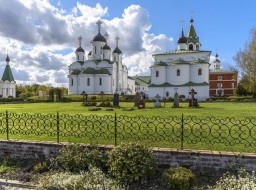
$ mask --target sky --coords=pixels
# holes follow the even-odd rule
[[[96,20],[102,20],[102,33],[108,32],[109,36],[108,43],[112,50],[115,48],[115,37],[120,36],[119,47],[123,53],[123,62],[128,68],[128,72],[130,76],[151,74],[149,68],[153,63],[152,54],[167,52],[177,49],[177,41],[181,34],[182,27],[187,32],[190,25],[189,20],[193,17],[196,31],[202,45],[202,50],[212,51],[211,62],[217,52],[221,61],[222,67],[235,67],[234,56],[239,50],[244,48],[245,44],[250,38],[250,31],[256,27],[256,14],[255,10],[256,4],[255,0],[157,0],[79,0],[0,0],[0,77],[4,71],[6,54],[9,54],[12,71],[17,84],[31,84],[35,83],[54,86],[68,86],[68,67],[75,59],[75,50],[79,44],[77,39],[80,35],[83,37],[82,46],[85,50],[87,55],[91,47],[90,42],[97,33]]]

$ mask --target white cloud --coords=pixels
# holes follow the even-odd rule
[[[125,9],[121,15],[112,19],[106,19],[108,14],[108,7],[103,7],[98,3],[94,8],[78,2],[71,12],[59,8],[61,4],[54,6],[47,0],[24,0],[10,1],[0,0],[1,5],[0,10],[0,62],[1,68],[4,68],[6,53],[8,49],[11,60],[11,66],[13,69],[13,73],[18,82],[25,83],[32,83],[50,84],[54,86],[58,85],[62,86],[67,84],[68,65],[70,65],[75,55],[70,50],[74,51],[77,46],[77,37],[82,35],[83,39],[83,46],[87,53],[91,49],[90,42],[97,33],[97,27],[95,23],[98,19],[103,20],[102,33],[108,32],[110,36],[108,43],[113,50],[115,47],[115,38],[118,34],[120,38],[119,46],[123,53],[123,62],[128,68],[130,75],[149,74],[149,68],[153,63],[152,54],[167,51],[172,47],[173,39],[163,34],[154,34],[150,33],[151,24],[149,14],[147,10],[138,5],[131,5]]]

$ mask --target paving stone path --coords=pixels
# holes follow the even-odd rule
[[[29,183],[24,183],[19,181],[13,180],[0,179],[0,190],[30,190],[35,189],[35,186],[33,184]]]

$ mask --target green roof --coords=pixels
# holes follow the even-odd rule
[[[146,85],[150,84],[151,76],[133,76],[135,77],[131,77],[134,81],[135,79],[135,84],[138,85]]]
[[[77,75],[81,73],[81,71],[77,69],[73,69],[75,70],[72,70],[71,75]]]
[[[14,81],[14,78],[11,70],[10,65],[7,64],[6,66],[1,80],[4,81]]]
[[[151,84],[147,87],[176,87],[191,86],[205,86],[209,85],[209,84],[205,82],[201,83],[196,83],[190,82],[180,85],[174,85],[167,82],[164,83],[156,85],[158,84]]]
[[[237,73],[237,71],[235,71],[224,69],[213,69],[215,70],[210,70],[210,73]]]
[[[157,55],[161,55],[176,54],[183,54],[194,53],[198,53],[205,52],[209,53],[212,51],[208,51],[194,50],[177,50],[168,52],[163,53],[155,54],[153,56]]]
[[[89,68],[91,67],[87,68],[81,72],[84,74],[106,74],[111,75],[108,69],[102,68],[98,70],[97,70],[93,68]]]
[[[155,65],[160,66],[168,66],[168,64],[164,62],[160,61],[160,62],[155,64]]]

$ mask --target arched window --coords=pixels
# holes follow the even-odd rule
[[[166,97],[169,97],[169,93],[170,92],[166,91]]]
[[[198,75],[202,75],[202,69],[200,67],[198,70]]]
[[[97,47],[95,45],[95,55],[97,51]]]
[[[177,72],[177,76],[180,76],[180,69],[177,69],[176,74]]]
[[[77,60],[79,60],[79,55],[77,55]]]
[[[196,50],[199,50],[199,44],[196,45]]]
[[[159,71],[156,71],[156,77],[159,77]]]
[[[87,78],[87,86],[90,86],[90,78]]]
[[[71,80],[71,86],[73,86],[73,82],[74,82],[72,77]]]
[[[189,46],[189,50],[193,50],[193,44],[190,44]]]
[[[102,78],[99,78],[99,85],[102,85]]]

